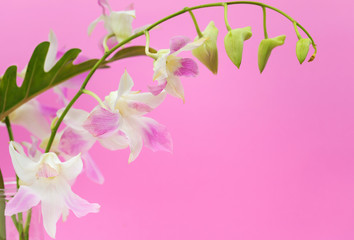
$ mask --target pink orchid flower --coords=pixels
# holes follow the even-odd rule
[[[88,30],[88,35],[90,35],[96,26],[98,22],[102,21],[104,22],[104,26],[108,32],[108,35],[113,34],[115,35],[117,41],[120,42],[127,38],[131,36],[133,32],[132,26],[132,22],[135,17],[135,10],[117,11],[112,11],[112,10],[107,0],[98,0],[98,4],[102,7],[102,15],[100,16],[89,25]]]
[[[176,97],[181,98],[184,102],[184,90],[181,82],[179,77],[183,76],[188,77],[195,77],[198,73],[198,67],[196,63],[193,59],[189,58],[184,58],[176,56],[180,53],[184,51],[190,51],[202,45],[206,38],[202,38],[192,42],[186,37],[178,36],[171,39],[170,44],[170,49],[164,49],[160,50],[156,53],[157,57],[154,63],[154,74],[153,79],[159,83],[155,86],[149,86],[150,90],[154,95],[158,94],[164,89],[170,94]]]
[[[96,107],[89,115],[83,126],[93,136],[100,138],[103,146],[113,150],[120,149],[128,143],[130,150],[129,163],[135,160],[138,156],[142,148],[144,142],[145,145],[154,151],[162,150],[172,152],[172,141],[170,135],[165,127],[152,119],[144,116],[147,113],[151,111],[164,101],[166,94],[164,91],[155,96],[150,93],[142,93],[131,91],[134,84],[132,79],[126,71],[121,78],[118,90],[111,93],[105,97],[104,105]]]
[[[81,153],[84,164],[84,170],[88,178],[94,182],[99,184],[103,184],[104,180],[103,175],[88,152],[90,149],[98,139],[95,138],[82,126],[89,115],[89,113],[83,110],[71,108],[70,110],[64,119],[64,122],[67,126],[63,131],[59,133],[57,144],[53,144],[54,149],[56,149],[64,159],[67,159]],[[63,108],[57,112],[58,117],[62,114]],[[105,144],[101,143],[103,145]]]
[[[95,203],[90,203],[75,194],[71,189],[71,185],[82,170],[83,164],[80,155],[76,156],[65,162],[61,162],[55,153],[52,152],[41,154],[39,159],[32,159],[28,158],[20,144],[14,142],[10,142],[9,149],[15,171],[17,175],[23,183],[14,197],[7,203],[5,211],[5,216],[11,216],[17,213],[26,211],[40,203],[42,212],[44,228],[50,237],[55,238],[56,230],[56,224],[62,214],[64,221],[69,213],[69,209],[78,217],[82,217],[89,213],[95,213],[99,211],[100,206]]]

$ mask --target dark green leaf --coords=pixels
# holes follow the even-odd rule
[[[139,56],[145,55],[145,46],[134,46],[126,48],[125,48],[119,51],[115,54],[114,54],[112,58],[111,58],[106,62],[110,62],[126,58],[130,57]],[[152,53],[156,53],[156,50],[152,48],[151,48],[148,50]]]
[[[66,52],[62,57],[49,72],[44,72],[44,64],[49,46],[49,42],[43,42],[38,45],[34,51],[28,65],[26,74],[22,85],[19,88],[16,83],[17,70],[17,66],[9,66],[0,82],[0,120],[1,120],[18,107],[43,92],[77,75],[88,71],[97,63],[98,59],[92,59],[79,64],[73,64],[73,62],[81,51],[80,49],[72,49]],[[107,63],[134,56],[145,55],[145,46],[133,46],[118,51],[112,58],[105,62],[100,67],[102,68],[107,67]],[[156,52],[153,48],[151,52]]]

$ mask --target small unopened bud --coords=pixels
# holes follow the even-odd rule
[[[192,54],[211,71],[215,74],[217,74],[218,68],[218,54],[216,40],[217,42],[218,30],[213,21],[211,21],[206,28],[202,33],[203,35],[206,39],[202,45],[192,51]],[[200,38],[198,37],[197,36],[196,40]]]
[[[258,66],[261,73],[262,73],[266,65],[272,51],[275,47],[283,45],[285,41],[286,36],[285,35],[281,35],[274,38],[271,38],[263,39],[260,44],[258,50]]]
[[[251,27],[246,27],[244,28],[234,29],[228,32],[224,39],[224,43],[226,52],[230,59],[237,67],[238,68],[240,68],[242,57],[244,41],[249,39],[252,36]]]
[[[296,46],[296,55],[301,65],[303,63],[307,56],[309,49],[310,43],[311,45],[311,40],[307,38],[302,38],[298,40]]]

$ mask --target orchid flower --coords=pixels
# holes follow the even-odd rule
[[[134,84],[132,79],[126,71],[121,78],[118,90],[110,93],[105,99],[102,105],[95,108],[88,117],[83,126],[93,136],[97,137],[103,146],[112,150],[120,149],[128,144],[130,149],[129,163],[135,160],[142,149],[143,143],[148,147],[154,151],[162,150],[172,152],[172,142],[170,134],[167,131],[166,127],[152,119],[143,116],[152,110],[162,103],[166,96],[165,91],[156,96],[150,93],[142,93],[131,91]]]
[[[196,63],[193,59],[189,58],[184,58],[176,56],[180,53],[184,51],[189,51],[194,49],[202,45],[206,38],[202,38],[192,42],[186,37],[179,36],[171,39],[170,44],[170,49],[165,49],[159,50],[156,54],[152,54],[153,57],[156,56],[156,59],[154,63],[154,72],[153,79],[159,83],[155,86],[149,86],[150,92],[155,95],[160,94],[163,89],[170,94],[176,97],[181,98],[184,102],[184,90],[181,82],[179,76],[191,77],[195,77],[198,73],[198,67]]]
[[[84,162],[84,169],[87,176],[90,179],[94,182],[101,184],[104,182],[104,178],[102,174],[91,157],[88,152],[93,145],[97,139],[92,136],[89,132],[82,127],[83,124],[89,115],[89,113],[83,110],[71,108],[67,115],[64,119],[64,123],[68,126],[60,133],[58,140],[54,146],[63,158],[67,159],[80,153],[82,154],[82,158]],[[63,108],[57,112],[58,117],[62,114]]]
[[[39,158],[34,160],[27,157],[21,145],[14,142],[10,142],[9,149],[15,171],[22,183],[16,195],[7,203],[5,211],[5,216],[11,216],[17,213],[26,211],[40,203],[42,212],[44,228],[50,237],[54,238],[56,231],[56,224],[62,214],[64,220],[66,219],[70,209],[78,217],[82,217],[89,213],[95,213],[99,211],[100,206],[95,203],[90,203],[75,194],[71,189],[71,185],[82,170],[83,164],[80,155],[78,155],[65,162],[61,162],[56,154],[52,152],[41,154]]]
[[[47,117],[52,117],[56,110],[50,107],[47,107],[39,103],[36,99],[33,99],[28,102],[22,105],[8,115],[10,120],[12,124],[21,126],[28,130],[31,134],[41,139],[47,137],[50,133],[50,126]]]
[[[102,21],[104,22],[104,26],[108,32],[108,35],[113,34],[115,35],[117,41],[120,42],[127,38],[131,36],[133,32],[132,26],[132,22],[135,17],[135,10],[117,11],[112,11],[112,10],[107,0],[98,0],[98,4],[102,7],[102,15],[100,16],[89,25],[88,30],[88,35],[90,35],[96,26],[98,22]]]

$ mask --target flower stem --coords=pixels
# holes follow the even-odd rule
[[[30,225],[32,214],[32,209],[29,209],[27,213],[27,216],[24,230],[25,238],[25,240],[29,240],[29,233]]]
[[[103,41],[103,43],[104,51],[107,52],[109,51],[109,46],[108,48],[107,42],[110,38],[114,36],[114,34],[109,34],[107,35],[106,35]]]
[[[266,24],[266,9],[263,5],[262,7],[263,15],[263,21],[264,37],[266,39],[268,39],[267,27]]]
[[[24,240],[24,236],[23,225],[22,213],[18,213],[18,220],[17,220],[15,215],[12,216],[12,219],[17,229],[19,234],[19,238],[20,240]],[[5,122],[8,133],[9,139],[10,141],[14,141],[14,137],[10,121],[8,115],[5,119]],[[17,189],[19,189],[19,179],[17,175],[16,176],[16,181]]]
[[[228,16],[228,4],[226,3],[224,3],[224,19],[226,27],[228,31],[231,31],[232,29],[229,24],[227,14]]]
[[[122,41],[115,46],[104,54],[100,60],[96,62],[96,63],[90,71],[82,85],[80,89],[72,99],[66,107],[53,128],[49,139],[47,145],[45,152],[49,152],[53,143],[56,134],[58,129],[64,118],[70,109],[77,100],[83,93],[83,91],[88,83],[92,76],[98,68],[106,59],[109,56],[115,51],[129,42],[145,34],[146,31],[149,31],[157,26],[162,23],[168,20],[187,12],[191,13],[193,9],[194,10],[211,7],[224,7],[224,4],[231,5],[242,4],[251,5],[255,5],[270,9],[275,11],[282,15],[292,22],[296,22],[298,27],[303,30],[305,34],[309,37],[315,50],[314,55],[309,60],[313,60],[315,53],[317,52],[316,45],[313,39],[306,29],[286,13],[274,7],[259,2],[247,1],[232,1],[234,2],[218,3],[212,3],[200,5],[192,7],[187,7],[183,9],[161,19],[157,21],[149,26],[144,30],[138,32]],[[198,35],[201,34],[200,29]],[[191,15],[193,19],[193,12]]]
[[[190,16],[191,16],[197,32],[199,38],[202,38],[203,36],[203,35],[200,29],[195,16],[193,12],[190,10],[189,9]]]
[[[299,32],[297,27],[297,23],[294,21],[293,23],[295,32],[299,40],[300,39],[302,38]]]
[[[150,36],[149,31],[144,31],[146,39],[145,52],[146,55],[156,60],[157,59],[157,55],[156,53],[154,54],[150,52]]]
[[[104,104],[100,98],[93,92],[86,89],[82,90],[84,94],[90,95],[92,97],[97,101],[102,108],[106,108]]]

